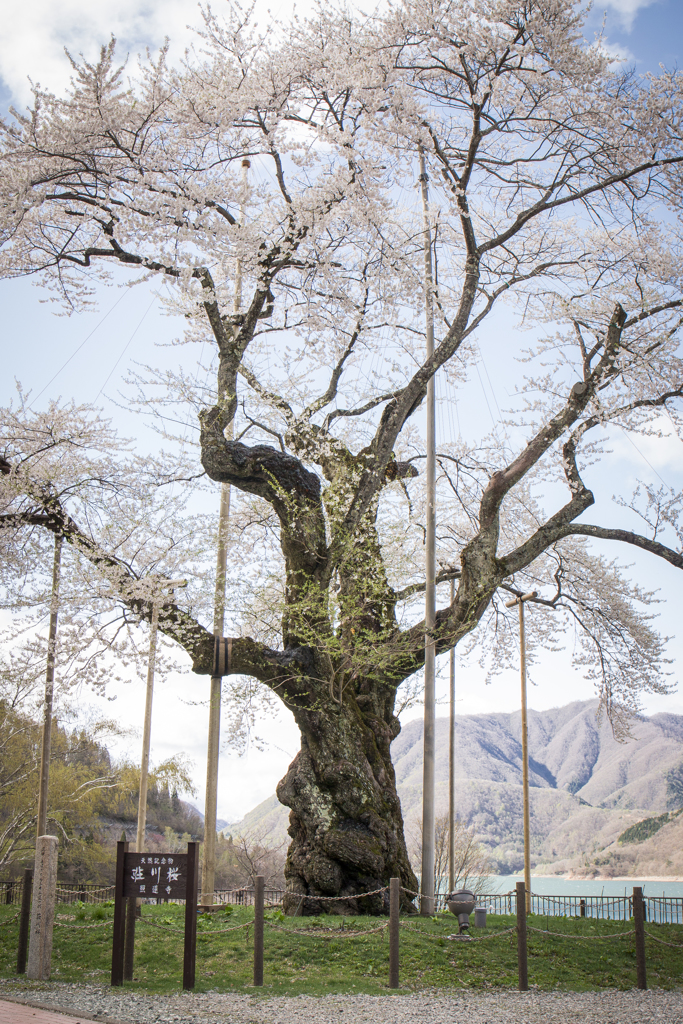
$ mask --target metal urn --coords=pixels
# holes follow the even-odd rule
[[[461,934],[469,929],[469,920],[470,914],[474,911],[476,900],[475,894],[468,890],[460,890],[451,894],[446,897],[446,903],[450,912],[457,916],[459,924],[459,933]]]

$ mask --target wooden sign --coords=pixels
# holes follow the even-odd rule
[[[128,842],[118,842],[117,849],[112,955],[111,985],[116,986],[123,984],[125,918],[127,898],[150,899],[154,900],[185,899],[184,955],[183,962],[183,989],[194,988],[195,979],[198,870],[198,843],[189,841],[187,854],[166,855],[147,853],[128,853]]]
[[[184,900],[186,896],[187,880],[187,854],[161,855],[141,853],[124,853],[123,897],[153,898],[166,901],[176,899]]]

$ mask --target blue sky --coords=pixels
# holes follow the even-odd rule
[[[133,360],[157,364],[177,359],[178,349],[158,348],[159,340],[169,341],[182,332],[182,323],[169,321],[148,289],[102,289],[99,311],[68,318],[58,317],[30,281],[1,282],[3,374],[0,380],[0,404],[9,400],[16,377],[43,403],[48,398],[75,399],[80,402],[97,402],[120,423],[123,433],[140,432],[139,423],[121,411],[116,399]],[[77,0],[25,0],[5,11],[0,46],[0,104],[23,106],[30,98],[26,76],[60,90],[70,77],[63,47],[92,58],[113,30],[124,54],[159,45],[167,33],[172,37],[172,53],[180,54],[191,38],[185,26],[198,21],[197,5],[187,0],[101,0],[95,4]],[[588,33],[599,30],[606,8],[605,42],[611,52],[623,54],[639,72],[657,72],[660,62],[672,67],[683,60],[683,0],[612,0],[607,6],[597,4],[589,17]],[[222,760],[219,815],[234,820],[271,792],[297,748],[297,733],[286,717],[263,728],[272,745],[263,755],[252,750],[245,760],[226,755]],[[186,706],[188,676],[159,681],[154,723],[153,758],[158,761],[182,748],[196,760],[201,807],[206,709]],[[514,710],[519,702],[517,676],[509,673],[486,688],[474,669],[458,674],[459,711]],[[624,476],[648,475],[648,461],[668,482],[680,477],[678,449],[641,446],[639,453],[624,438],[614,457]],[[642,556],[633,559],[645,586],[661,586],[668,603],[661,608],[663,632],[675,633],[681,594],[680,572]],[[540,709],[593,694],[590,686],[568,671],[558,700],[558,664],[540,666],[530,693],[530,705]],[[131,723],[141,720],[143,688],[133,684],[120,687],[115,707]],[[492,401],[505,406],[504,370],[493,362],[488,366]],[[683,697],[649,699],[646,706],[649,712],[667,709],[683,712]],[[284,17],[289,9],[289,2],[269,4]],[[469,399],[482,406],[481,394]],[[241,776],[241,786],[234,786],[235,775]]]
[[[615,0],[607,5],[597,1],[589,17],[589,26],[594,32],[599,29],[606,14],[606,38],[609,44],[633,56],[637,70],[657,72],[661,63],[670,68],[680,65],[683,51],[683,4],[678,0]]]

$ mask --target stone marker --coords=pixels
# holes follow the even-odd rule
[[[44,835],[36,839],[36,845],[31,922],[27,977],[32,980],[49,980],[50,976],[56,889],[58,850],[58,837]]]

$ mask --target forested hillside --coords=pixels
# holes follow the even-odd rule
[[[130,760],[112,758],[107,746],[107,736],[117,729],[111,721],[73,729],[53,720],[47,831],[59,838],[58,879],[67,883],[91,882],[109,884],[113,882],[116,844],[124,832],[129,841],[136,842],[139,770]],[[36,698],[34,680],[23,681],[0,670],[0,881],[17,878],[26,866],[33,865],[41,743],[40,702]],[[188,840],[204,840],[202,813],[178,795],[193,792],[188,763],[182,754],[152,768],[148,790],[145,847],[148,851],[173,852],[184,850]],[[263,841],[257,834],[236,832],[234,836],[219,838],[215,883],[217,889],[248,885],[256,874],[264,874],[269,885],[283,886],[284,844]]]
[[[112,878],[116,843],[124,829],[129,839],[134,839],[138,805],[139,771],[130,761],[112,759],[104,740],[113,723],[100,723],[87,728],[69,729],[55,720],[53,724],[48,807],[48,832],[59,837],[59,879],[108,882]],[[14,877],[32,862],[35,838],[40,752],[41,725],[37,714],[28,711],[24,693],[6,685],[0,695],[0,871],[3,877]],[[147,835],[150,850],[179,841],[181,837],[203,838],[202,821],[196,810],[178,797],[178,790],[192,790],[186,764],[181,756],[157,766],[152,774],[147,807]]]

